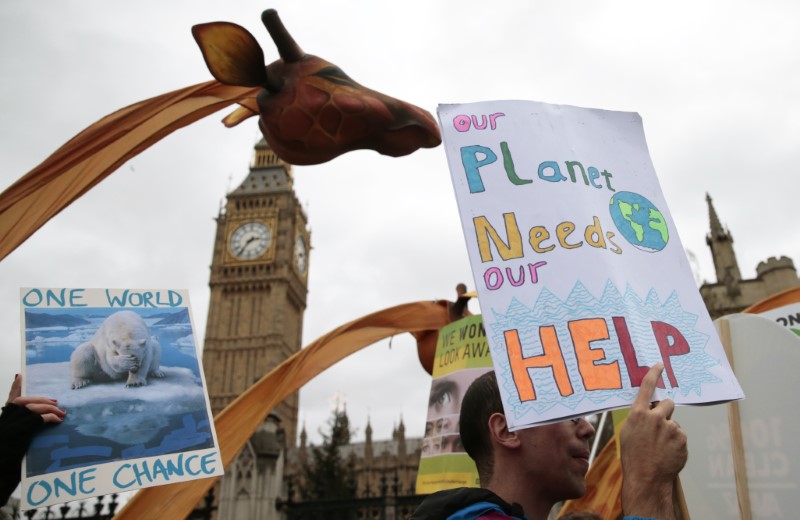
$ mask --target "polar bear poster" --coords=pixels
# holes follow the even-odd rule
[[[98,289],[35,289],[21,290],[24,361],[23,372],[24,394],[55,397],[68,413],[63,423],[38,433],[27,452],[23,474],[23,509],[27,509],[94,496],[222,474],[222,468],[191,317],[188,294],[182,291],[150,291]],[[91,485],[72,485],[84,478],[91,478]]]
[[[126,387],[146,386],[148,377],[163,378],[165,374],[160,369],[161,347],[157,339],[151,335],[143,318],[134,311],[118,311],[106,318],[90,340],[80,345],[71,355],[70,362],[72,377],[72,389],[79,389],[96,381],[127,379]]]

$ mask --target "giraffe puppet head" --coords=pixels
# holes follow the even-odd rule
[[[418,107],[367,88],[354,81],[335,65],[321,58],[304,53],[286,30],[275,10],[269,9],[262,14],[262,20],[278,49],[280,59],[266,66],[263,52],[255,38],[241,26],[226,22],[215,22],[193,26],[192,31],[212,75],[223,84],[264,88],[257,98],[257,106],[260,117],[259,126],[267,142],[279,157],[289,163],[299,165],[320,164],[355,149],[372,149],[382,154],[396,157],[409,154],[420,148],[432,148],[442,143],[439,129],[430,113]],[[243,108],[247,115],[254,115],[251,109]]]

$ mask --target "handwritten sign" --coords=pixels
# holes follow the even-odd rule
[[[490,370],[492,366],[491,357],[481,316],[469,316],[440,329],[438,337],[434,361],[427,419],[416,486],[416,494],[428,494],[441,490],[464,486],[477,487],[479,483],[477,470],[473,461],[466,453],[461,443],[459,432],[459,422],[461,402],[465,392],[476,378]]]
[[[30,288],[21,290],[25,394],[57,398],[60,406],[68,411],[63,423],[48,427],[35,437],[24,460],[21,503],[24,510],[107,494],[219,475],[223,472],[203,375],[198,358],[187,292],[166,290]]]
[[[666,366],[657,396],[688,404],[731,400],[743,397],[697,289],[647,151],[640,117],[634,113],[622,113],[522,101],[500,101],[440,106],[438,112],[448,160],[492,356],[511,429],[630,405],[649,366],[660,361]]]

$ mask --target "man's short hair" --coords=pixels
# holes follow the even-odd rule
[[[468,455],[475,461],[482,484],[489,480],[492,475],[494,463],[488,420],[495,413],[503,413],[503,407],[494,369],[476,379],[469,387],[462,400],[459,422],[460,433],[463,446]]]

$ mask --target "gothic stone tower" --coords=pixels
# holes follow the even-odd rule
[[[723,228],[712,202],[710,195],[707,192],[706,197],[709,213],[710,231],[706,238],[706,242],[711,250],[716,274],[717,281],[735,288],[742,279],[733,246],[733,238],[729,230]]]
[[[258,379],[301,348],[301,336],[304,310],[306,306],[309,240],[306,217],[293,191],[291,166],[280,160],[262,139],[255,147],[255,155],[248,175],[239,187],[228,194],[225,209],[218,215],[216,237],[211,268],[210,285],[211,291],[203,357],[204,370],[213,414],[219,412]],[[287,445],[294,446],[296,437],[298,408],[298,394],[293,394],[273,411],[283,428]]]
[[[767,297],[787,289],[800,286],[800,282],[792,260],[787,257],[770,257],[766,261],[760,262],[756,268],[756,278],[750,279],[742,278],[733,247],[733,238],[729,230],[723,227],[713,205],[711,197],[707,193],[706,200],[708,204],[710,231],[705,239],[711,251],[717,280],[715,283],[704,282],[700,288],[700,292],[712,319],[738,312]]]

